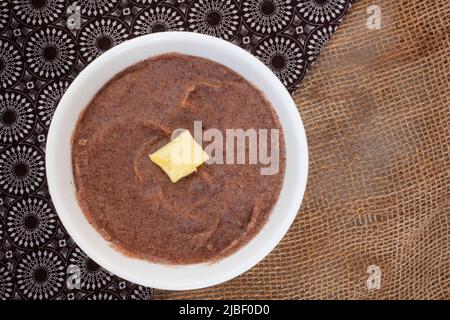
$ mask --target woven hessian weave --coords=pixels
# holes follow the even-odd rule
[[[248,272],[224,284],[200,290],[180,292],[156,291],[157,298],[246,299],[450,299],[450,225],[449,180],[450,4],[447,0],[427,0],[389,1],[359,0],[354,6],[294,96],[306,129],[310,155],[310,167],[308,184],[300,212],[288,233],[272,253]],[[381,30],[368,30],[367,25],[367,9],[372,4],[379,5],[382,13]],[[369,265],[379,266],[381,273],[381,289],[369,289],[367,285]]]

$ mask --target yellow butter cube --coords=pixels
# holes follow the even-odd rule
[[[202,147],[197,143],[188,130],[186,130],[166,145],[161,148],[154,153],[150,155],[150,159],[156,164],[161,167],[164,172],[169,176],[170,180],[174,183],[180,179],[196,171],[197,167],[209,159],[209,157],[207,153],[203,151]]]

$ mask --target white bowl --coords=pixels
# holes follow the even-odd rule
[[[302,122],[293,99],[280,81],[263,63],[246,51],[224,40],[200,34],[184,32],[166,32],[143,36],[124,42],[103,54],[85,68],[71,84],[62,98],[55,112],[49,131],[46,149],[46,170],[50,194],[57,212],[65,228],[80,248],[97,263],[111,272],[125,279],[138,284],[155,288],[174,290],[196,289],[221,283],[239,275],[252,267],[269,254],[287,232],[299,209],[306,185],[308,168],[307,142]],[[286,151],[286,173],[280,196],[267,222],[260,232],[247,244],[233,254],[215,263],[209,263],[175,266],[159,264],[128,257],[117,251],[88,223],[76,199],[71,157],[71,137],[79,115],[103,85],[121,70],[149,57],[169,52],[173,52],[202,57],[218,62],[237,72],[262,91],[275,108],[284,131]]]

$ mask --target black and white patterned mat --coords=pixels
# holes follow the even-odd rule
[[[251,52],[272,69],[288,89],[292,93],[351,5],[348,0],[107,0],[0,0],[0,299],[148,299],[152,294],[152,290],[120,279],[97,265],[80,250],[69,236],[59,221],[48,193],[44,160],[46,136],[53,113],[66,88],[83,68],[106,50],[132,37],[159,31],[183,30],[205,33],[228,40]],[[80,281],[74,278],[73,270],[77,271]]]

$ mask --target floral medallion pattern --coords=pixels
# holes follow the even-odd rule
[[[293,93],[325,46],[354,0],[10,0],[0,2],[0,300],[25,299],[110,300],[125,299],[148,300],[154,295],[153,289],[123,280],[97,264],[78,247],[60,222],[48,191],[45,168],[45,147],[47,134],[56,108],[70,84],[85,67],[108,50],[131,38],[157,32],[184,31],[202,33],[232,42],[254,55],[272,70],[289,91]]]

